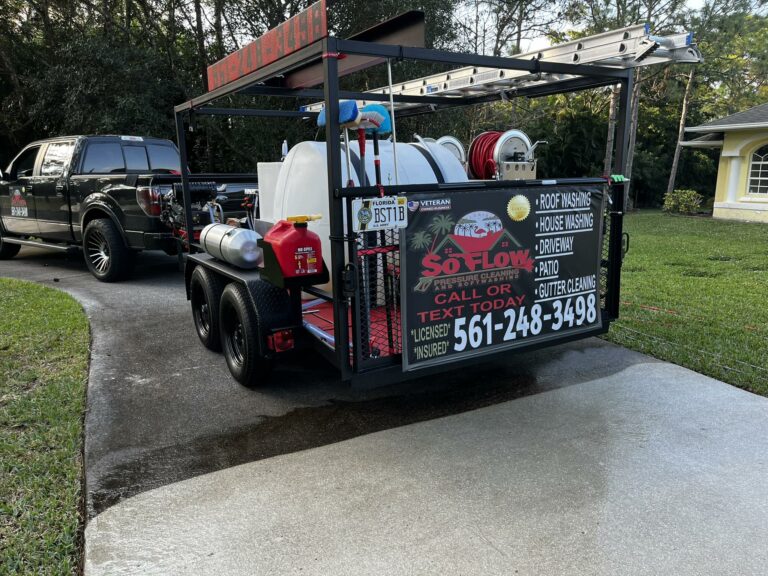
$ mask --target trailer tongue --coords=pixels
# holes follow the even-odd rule
[[[420,48],[412,17],[396,21],[407,24],[409,33],[400,37],[391,23],[365,33],[378,42],[332,38],[325,33],[325,6],[310,6],[307,17],[318,34],[296,36],[281,58],[220,76],[221,86],[175,109],[182,163],[186,162],[185,121],[190,113],[320,119],[326,142],[301,142],[292,148],[281,163],[259,164],[262,181],[246,225],[261,237],[259,266],[249,271],[231,264],[237,258],[215,257],[216,250],[190,255],[186,266],[187,291],[200,340],[210,349],[222,349],[233,377],[247,386],[260,385],[283,352],[312,346],[338,368],[342,380],[369,386],[451,369],[460,364],[480,361],[493,354],[522,351],[604,333],[618,314],[623,235],[624,178],[536,179],[535,143],[519,130],[489,132],[477,137],[468,151],[453,135],[434,140],[416,136],[414,142],[396,142],[396,118],[524,95],[529,97],[617,84],[621,87],[615,155],[618,172],[625,167],[633,67],[655,63],[701,60],[689,34],[655,38],[646,27],[635,27],[548,49],[530,59],[489,57]],[[460,65],[457,70],[364,92],[340,91],[339,78],[345,58],[354,59],[354,68],[399,58]],[[298,111],[211,108],[209,103],[237,92],[301,99],[323,98],[323,103],[301,105]],[[322,69],[322,91],[295,79],[315,78]],[[357,142],[346,138],[347,128],[359,129]],[[392,139],[382,139],[391,123]]]

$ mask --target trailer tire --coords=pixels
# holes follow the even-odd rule
[[[2,230],[0,230],[0,260],[10,259],[17,255],[21,247],[19,244],[11,244],[4,241],[2,235]]]
[[[126,246],[120,233],[114,222],[108,218],[98,218],[89,222],[85,229],[83,236],[83,250],[87,266],[92,274],[101,282],[113,282],[128,276],[135,263],[135,257],[131,249]]]
[[[257,387],[264,384],[273,367],[273,359],[263,354],[264,337],[247,290],[243,285],[234,282],[228,284],[222,294],[220,306],[220,329],[222,349],[231,375],[241,384],[248,387]]]
[[[208,349],[217,352],[221,351],[220,322],[219,309],[223,290],[225,285],[220,276],[201,266],[196,266],[191,276],[189,288],[193,319],[197,334],[202,344]]]

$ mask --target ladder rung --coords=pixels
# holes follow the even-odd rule
[[[516,55],[517,59],[538,59],[543,62],[585,64],[624,69],[668,62],[696,63],[702,60],[701,54],[692,42],[692,33],[686,33],[664,36],[650,36],[648,25],[641,24],[603,33],[575,40],[537,51]],[[395,84],[392,91],[394,95],[413,96],[425,95],[464,96],[499,92],[510,86],[517,88],[545,83],[555,83],[577,77],[572,75],[558,74],[534,74],[529,71],[471,66]],[[303,111],[319,111],[325,105],[321,102],[302,107]],[[389,94],[389,87],[381,87],[367,92],[385,95]],[[395,103],[395,108],[406,108],[419,105],[412,103]],[[358,103],[364,105],[364,100]]]

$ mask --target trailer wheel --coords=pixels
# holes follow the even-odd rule
[[[0,260],[10,259],[17,255],[21,247],[19,244],[11,244],[4,241],[2,237],[2,232],[0,229]]]
[[[221,343],[226,361],[231,374],[239,383],[249,387],[256,387],[264,383],[273,367],[273,360],[262,353],[263,337],[256,314],[253,308],[246,288],[238,283],[229,283],[222,293],[220,308],[220,325]]]
[[[190,280],[190,297],[194,324],[198,336],[202,344],[207,348],[213,351],[221,351],[219,312],[221,298],[224,287],[224,283],[218,275],[201,266],[197,266],[192,273]]]

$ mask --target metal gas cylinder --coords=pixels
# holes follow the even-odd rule
[[[200,237],[200,243],[205,251],[215,258],[221,260],[239,268],[250,269],[262,265],[263,259],[262,250],[258,247],[257,243],[261,236],[253,230],[245,228],[240,228],[224,224],[214,223],[206,226],[202,231]]]

